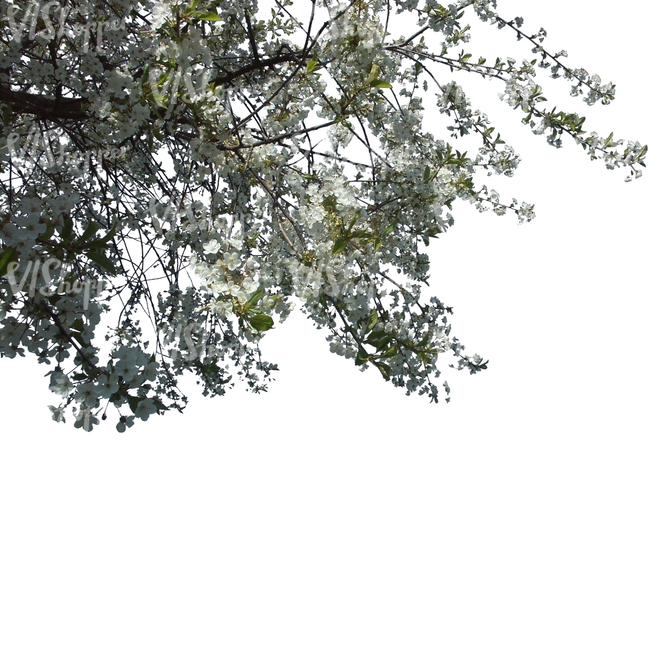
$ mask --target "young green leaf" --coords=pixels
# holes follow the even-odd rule
[[[97,233],[101,226],[95,221],[91,221],[88,225],[86,229],[77,243],[80,244],[89,241]]]
[[[85,252],[85,255],[99,266],[109,273],[111,275],[117,275],[118,271],[113,264],[101,250],[91,249]]]
[[[365,329],[366,333],[371,332],[378,323],[378,314],[376,309],[373,309],[370,314],[368,320],[367,324]]]
[[[383,331],[374,330],[367,338],[367,342],[377,349],[377,351],[380,351],[388,346],[392,339],[391,335]]]
[[[13,258],[17,257],[15,248],[6,248],[0,255],[0,278],[3,274],[11,261],[17,261]]]
[[[376,79],[377,81],[380,71],[380,70],[379,66],[375,63],[373,63],[371,67],[370,76],[369,74],[368,82],[371,86]]]
[[[269,316],[265,314],[256,314],[250,318],[250,323],[253,328],[260,332],[266,331],[272,328],[274,324],[273,319]]]
[[[215,22],[223,20],[219,15],[214,12],[202,12],[195,15],[199,20]]]
[[[373,364],[378,368],[382,375],[387,382],[390,378],[390,367],[386,364],[382,362],[378,361],[373,361]]]
[[[340,253],[345,249],[347,244],[347,240],[344,238],[341,238],[337,239],[332,250],[332,254],[335,255]]]
[[[247,306],[252,307],[264,296],[264,290],[262,289],[258,289],[250,296],[247,302]]]
[[[360,347],[356,356],[355,361],[355,365],[360,366],[367,362],[371,359],[371,355],[364,349]]]
[[[320,66],[317,58],[312,58],[314,59],[309,60],[306,67],[306,74],[310,74],[314,72],[318,69],[320,68]]]

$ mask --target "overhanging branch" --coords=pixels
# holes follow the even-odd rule
[[[58,120],[84,120],[90,118],[87,108],[87,101],[82,98],[53,98],[20,91],[12,91],[7,85],[0,83],[0,101],[9,105],[14,112],[31,114],[43,119]]]
[[[30,114],[46,120],[87,120],[90,116],[87,107],[88,102],[83,98],[55,98],[19,91],[13,91],[6,83],[0,83],[0,102],[8,104],[16,114]],[[223,86],[231,83],[237,79],[248,74],[268,69],[283,63],[304,61],[304,54],[300,52],[282,51],[278,55],[264,59],[258,59],[236,70],[230,71],[215,78],[212,83],[216,86]]]

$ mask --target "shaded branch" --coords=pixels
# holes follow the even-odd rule
[[[14,112],[31,114],[43,119],[56,120],[84,120],[90,117],[87,108],[87,100],[80,98],[67,98],[61,97],[53,98],[20,91],[12,91],[6,84],[0,83],[0,101],[9,105]]]

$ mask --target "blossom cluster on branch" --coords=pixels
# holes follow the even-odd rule
[[[223,394],[238,375],[254,391],[264,391],[276,366],[262,358],[259,346],[263,334],[283,321],[297,303],[326,335],[332,351],[374,370],[397,386],[438,400],[440,388],[449,393],[443,365],[476,372],[486,368],[486,360],[468,353],[450,331],[450,308],[425,293],[429,263],[426,247],[453,224],[451,208],[458,198],[501,215],[511,210],[523,223],[534,217],[533,206],[521,201],[502,202],[497,191],[479,183],[493,174],[513,175],[520,158],[468,98],[459,82],[463,73],[500,80],[502,100],[521,113],[521,120],[556,147],[569,137],[610,168],[628,167],[630,178],[640,175],[648,147],[583,130],[585,119],[574,112],[546,108],[538,71],[570,81],[570,95],[606,104],[614,98],[614,86],[580,68],[565,65],[566,53],[545,50],[545,30],[525,34],[521,17],[507,20],[497,13],[496,0],[465,0],[453,4],[426,0],[312,0],[308,2],[241,0],[70,0],[64,4],[6,0],[0,18],[0,355],[11,358],[31,352],[47,367],[51,388],[62,400],[50,409],[58,422],[72,410],[75,426],[89,430],[113,413],[120,431],[151,415],[186,405],[177,380],[185,371],[195,374],[207,395]],[[532,46],[532,60],[475,58],[464,49],[470,39],[472,15]],[[429,133],[422,125],[430,93],[441,133]],[[474,151],[462,153],[443,136],[472,143]],[[411,31],[398,37],[392,28],[395,17]]]

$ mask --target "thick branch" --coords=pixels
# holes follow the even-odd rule
[[[12,91],[7,84],[0,83],[0,102],[10,105],[14,112],[31,114],[43,119],[56,120],[84,120],[90,117],[87,108],[87,100],[80,98],[55,98],[19,91]],[[261,71],[283,63],[296,62],[304,58],[301,52],[288,51],[266,59],[258,59],[236,70],[228,72],[214,79],[215,86],[221,86],[229,84],[238,78],[253,72]]]
[[[28,113],[44,119],[57,120],[81,120],[88,119],[89,115],[84,105],[88,102],[81,98],[53,98],[25,92],[13,91],[5,84],[0,83],[0,102],[6,103],[17,113]]]

